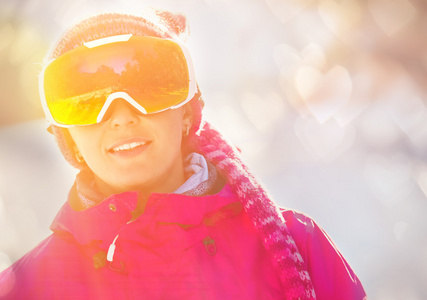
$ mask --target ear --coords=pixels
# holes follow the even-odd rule
[[[62,146],[68,149],[64,151],[61,149],[65,157],[70,156],[68,160],[70,161],[71,159],[73,165],[75,164],[74,160],[78,163],[77,168],[81,169],[82,168],[82,164],[85,162],[83,157],[75,142],[74,141],[70,132],[68,129],[63,128],[63,136],[65,144]]]
[[[79,163],[83,163],[84,161],[84,159],[73,138],[69,130],[67,130],[67,131],[69,138],[69,146],[71,149],[76,159]]]
[[[73,153],[78,154],[76,153],[80,153],[80,151],[77,146],[74,142],[73,140],[72,145],[72,147]]]
[[[64,131],[68,146],[73,152],[73,153],[80,152],[69,130],[67,129],[64,130]]]
[[[193,122],[193,111],[191,105],[188,103],[183,106],[183,127],[186,128],[188,127],[189,128],[192,126]]]

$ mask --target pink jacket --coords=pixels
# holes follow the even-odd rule
[[[59,212],[51,227],[54,233],[0,275],[0,299],[7,299],[284,299],[282,285],[266,249],[262,245],[253,225],[230,187],[226,185],[218,194],[201,197],[196,197],[174,194],[153,194],[147,204],[145,212],[133,222],[129,222],[137,203],[137,192],[129,192],[111,196],[100,204],[80,212],[73,210],[67,201]],[[308,216],[289,210],[281,210],[310,273],[318,299],[363,299],[366,295],[359,280],[326,233]],[[106,259],[108,249],[115,247],[114,252],[110,251],[112,262]]]

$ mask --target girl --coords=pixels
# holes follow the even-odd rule
[[[184,16],[162,11],[142,16],[115,14],[96,15],[81,22],[67,31],[52,50],[40,76],[40,93],[47,120],[64,156],[70,164],[80,169],[66,202],[51,225],[53,234],[0,275],[0,297],[7,299],[280,299],[363,299],[367,296],[357,277],[325,232],[309,217],[277,206],[241,160],[239,152],[202,118],[203,101],[195,79],[190,55],[184,45],[187,29]]]

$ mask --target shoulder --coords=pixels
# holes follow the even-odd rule
[[[319,226],[313,218],[306,214],[295,210],[279,208],[288,229],[295,241],[302,256],[309,255],[309,252],[318,252],[320,248],[329,249],[335,251],[337,247],[329,236],[320,225]]]
[[[293,236],[308,235],[316,234],[316,231],[320,230],[323,234],[323,231],[317,223],[308,215],[298,211],[279,207],[280,212],[284,219],[288,229]]]
[[[65,269],[63,264],[71,261],[75,261],[80,252],[74,241],[56,234],[52,234],[40,243],[34,248],[4,271],[0,273],[0,299],[15,299],[36,298],[41,295],[41,290],[47,283],[50,287],[55,280],[59,281],[64,278],[63,273]]]
[[[318,259],[310,261],[313,263],[319,261],[321,261],[332,254],[337,254],[341,257],[342,256],[338,249],[338,248],[331,238],[321,226],[317,224],[315,220],[307,214],[293,210],[282,208],[279,209],[285,221],[288,230],[294,239],[300,252],[303,257],[310,258],[317,257]]]
[[[361,300],[366,296],[365,292],[358,278],[336,245],[328,234],[309,216],[303,213],[287,209],[279,208],[289,231],[292,236],[305,263],[316,291],[317,299],[336,299]]]
[[[279,207],[280,212],[284,218],[287,223],[295,224],[294,223],[294,222],[298,222],[294,225],[306,225],[307,220],[309,222],[308,226],[312,225],[313,219],[306,214],[303,213],[298,211],[285,208],[281,207]]]

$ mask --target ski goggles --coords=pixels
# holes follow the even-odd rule
[[[39,88],[41,101],[48,123],[62,127],[67,127],[96,124],[102,121],[109,107],[115,99],[124,99],[143,114],[157,113],[169,109],[175,109],[182,106],[193,98],[197,90],[193,67],[188,50],[182,45],[173,40],[144,36],[133,36],[129,34],[105,38],[89,42],[62,55],[48,63],[43,69],[39,77]]]

